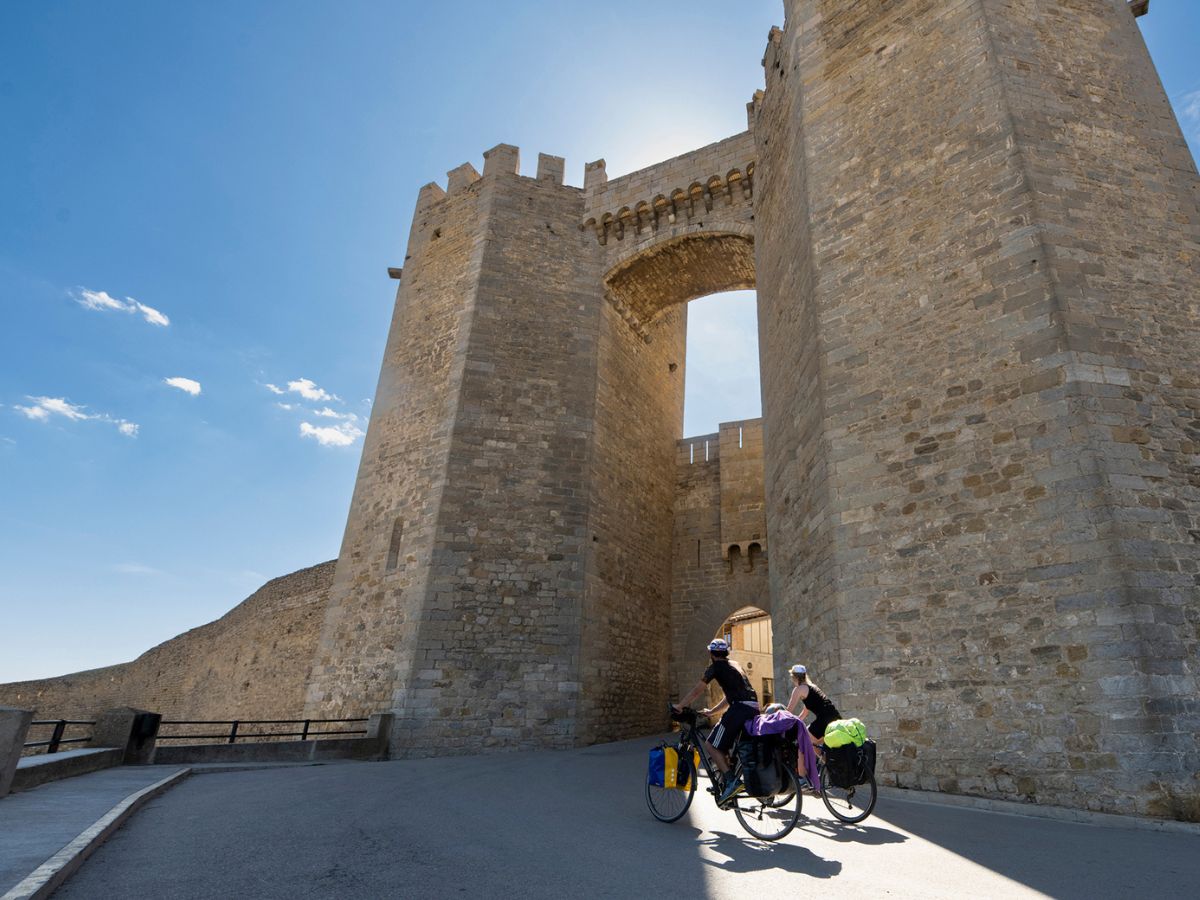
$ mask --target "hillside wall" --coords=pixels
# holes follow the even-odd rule
[[[91,718],[106,709],[127,706],[151,710],[173,719],[302,718],[305,688],[335,567],[333,560],[270,581],[222,618],[187,632],[152,649],[131,662],[52,678],[0,685],[0,704],[34,709],[38,718]]]

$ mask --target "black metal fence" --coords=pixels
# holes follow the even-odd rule
[[[157,741],[221,742],[234,745],[239,739],[243,741],[272,741],[289,739],[310,740],[339,736],[362,736],[367,734],[367,718],[344,719],[266,720],[162,720]],[[210,733],[191,732],[179,734],[166,734],[163,729],[169,728],[203,728]],[[362,725],[365,727],[332,729],[325,727],[332,725]],[[210,732],[218,726],[223,728],[218,734]],[[259,729],[250,732],[244,731],[244,727]],[[277,730],[281,728],[291,728],[300,730]]]
[[[95,727],[95,721],[58,719],[60,720],[36,720],[30,723],[30,728],[52,728],[49,740],[25,741],[23,745],[24,752],[30,755],[35,754],[44,747],[45,754],[53,754],[58,752],[63,745],[90,743],[93,739],[93,734],[88,734],[84,736],[66,737],[68,729],[79,729],[85,727]]]

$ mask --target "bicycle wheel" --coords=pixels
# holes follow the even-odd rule
[[[868,782],[849,788],[841,788],[834,786],[823,771],[821,783],[821,793],[824,804],[831,814],[840,821],[853,824],[860,822],[867,818],[873,810],[877,799],[877,789],[873,774],[868,774]]]
[[[802,796],[799,790],[796,776],[793,772],[785,770],[785,784],[779,794],[766,798],[751,798],[739,797],[735,802],[734,811],[741,825],[753,836],[765,841],[777,841],[791,832],[799,820],[802,802]]]
[[[646,799],[648,807],[656,819],[665,823],[672,823],[679,819],[686,813],[692,802],[696,789],[698,778],[698,773],[693,773],[689,789],[683,790],[656,786],[646,783]]]

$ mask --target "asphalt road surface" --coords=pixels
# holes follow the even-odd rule
[[[1056,896],[1077,898],[1195,897],[1200,878],[1200,836],[1094,826],[881,798],[875,814],[859,826],[841,825],[830,817],[818,798],[806,797],[801,824],[776,845],[757,841],[743,831],[733,814],[717,810],[702,783],[687,817],[669,826],[652,819],[644,803],[645,758],[651,739],[563,752],[537,752],[473,758],[347,764],[195,776],[145,807],[68,881],[55,898],[272,898],[623,897],[772,898],[788,896],[931,898]]]

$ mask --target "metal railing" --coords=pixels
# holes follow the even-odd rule
[[[36,750],[44,747],[47,755],[57,753],[62,745],[71,744],[89,743],[93,740],[93,736],[69,738],[65,737],[66,729],[70,727],[94,727],[97,722],[93,721],[61,719],[57,720],[36,720],[30,723],[30,728],[52,726],[53,730],[50,739],[41,741],[28,741],[23,744],[24,750]]]
[[[238,740],[298,738],[302,740],[313,740],[328,736],[367,735],[368,728],[328,730],[313,730],[313,726],[367,724],[369,718],[350,718],[346,719],[262,720],[162,720],[157,741],[222,741],[228,744],[235,744]],[[193,733],[173,735],[163,734],[161,729],[168,727],[193,727],[198,726],[229,726],[220,733]],[[298,726],[300,731],[241,732],[242,726],[257,727]]]

